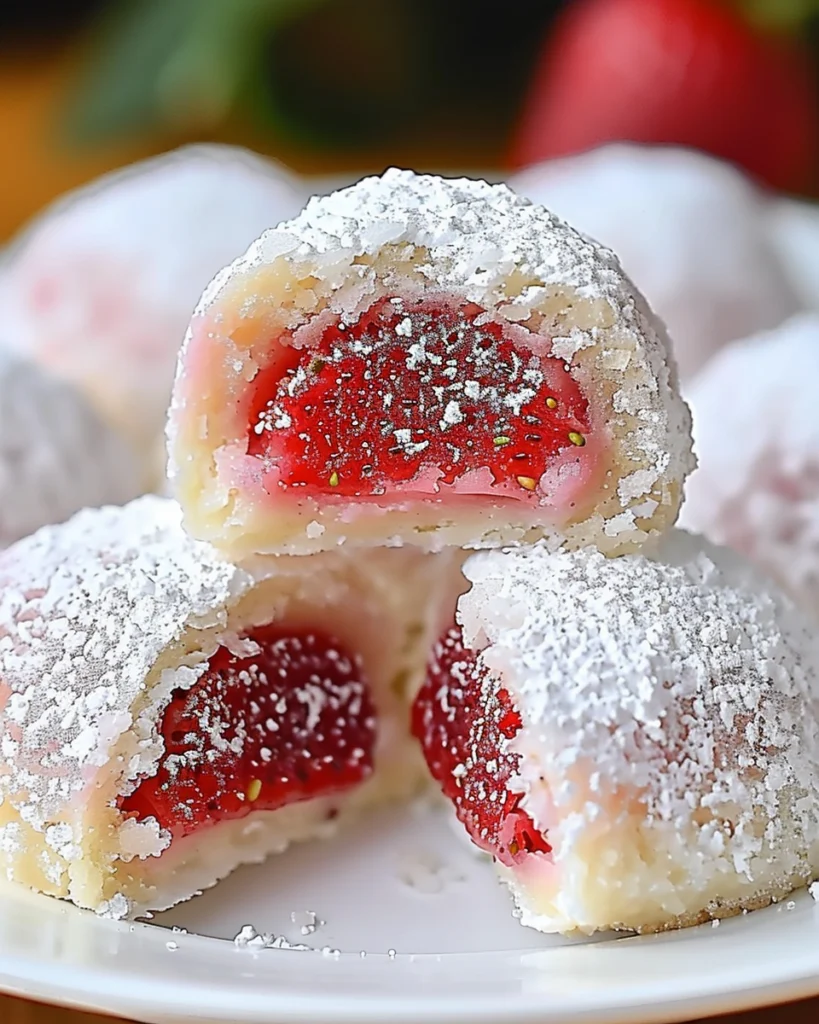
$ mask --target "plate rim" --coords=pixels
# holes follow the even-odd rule
[[[692,995],[666,996],[660,1002],[632,1001],[550,1009],[544,1006],[545,996],[514,1005],[515,1024],[672,1024],[786,1004],[819,996],[819,971],[803,976],[746,988]],[[499,1002],[464,1003],[460,997],[448,1005],[439,998],[407,1004],[387,1005],[366,999],[345,1000],[341,1013],[337,997],[327,996],[319,1001],[314,997],[305,997],[300,1002],[290,999],[287,1006],[269,1006],[267,1016],[237,1014],[235,1005],[230,1011],[232,1017],[212,1016],[206,1018],[213,1022],[230,1021],[234,1024],[315,1024],[319,1021],[323,1024],[404,1024],[461,1024],[468,1020],[476,1024],[496,1024],[509,1009]],[[99,989],[77,986],[71,991],[54,983],[41,984],[28,977],[20,985],[21,975],[10,975],[0,960],[0,993],[44,1005],[95,1013],[127,1017],[143,1024],[167,1021],[204,1024],[200,1002],[182,1007],[157,1003],[155,999],[136,1000],[130,995],[128,1005],[100,997]]]
[[[89,942],[100,954],[79,969],[56,954],[49,959],[36,955],[36,929],[10,952],[8,936],[0,936],[0,991],[57,1005],[129,1016],[146,1022],[181,1021],[226,1020],[241,1024],[330,1024],[415,1024],[422,1019],[427,1024],[494,1024],[512,1013],[518,1024],[581,1024],[657,1024],[759,1007],[819,995],[819,943],[803,942],[799,955],[771,955],[748,984],[748,968],[739,961],[696,981],[683,969],[670,985],[667,974],[617,986],[592,984],[574,991],[549,991],[549,981],[559,981],[564,960],[589,968],[589,979],[600,966],[611,975],[638,945],[650,972],[651,962],[678,954],[683,962],[703,959],[703,927],[655,936],[625,937],[593,944],[500,952],[400,954],[371,953],[363,960],[355,953],[325,956],[292,950],[235,950],[238,969],[204,987],[195,971],[223,959],[230,940],[171,931],[159,925],[105,921],[53,899],[24,892],[25,899],[14,893],[15,910],[40,900],[36,914],[50,922],[61,942]],[[430,982],[445,975],[451,983],[480,978],[482,966],[511,966],[532,990],[515,993],[511,1006],[508,992],[463,991],[445,996],[427,988]],[[285,976],[302,974],[307,973],[324,982],[337,969],[350,976],[371,974],[383,986],[387,970],[398,984],[393,994],[311,989],[296,991],[278,985]],[[146,974],[143,966],[131,971],[121,950],[123,940],[162,957],[164,978]],[[808,904],[811,932],[819,928],[819,908],[806,893]],[[748,915],[748,922],[762,915],[785,910],[784,906]],[[10,902],[0,892],[0,912]]]

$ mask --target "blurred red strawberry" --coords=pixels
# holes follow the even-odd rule
[[[796,38],[765,33],[748,24],[735,9],[714,0],[575,0],[555,24],[542,51],[511,151],[511,162],[518,167],[615,141],[681,144],[706,151],[737,164],[774,188],[800,190],[810,181],[819,148],[819,116],[814,78],[808,54]]]

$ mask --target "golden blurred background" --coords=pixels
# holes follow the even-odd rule
[[[499,41],[494,30],[495,3],[449,0],[439,13],[430,0],[114,0],[64,0],[61,4],[4,3],[0,75],[0,120],[6,157],[0,176],[0,238],[8,236],[52,198],[113,168],[194,140],[238,143],[276,157],[305,175],[379,171],[392,162],[439,170],[500,166],[506,139],[540,29],[561,5],[538,0],[516,3],[516,17],[531,27],[524,35]]]

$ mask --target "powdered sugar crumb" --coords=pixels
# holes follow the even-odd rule
[[[313,934],[320,928],[326,925],[326,921],[322,920],[314,911],[292,911],[290,915],[291,922],[299,927],[301,934],[305,936]]]
[[[282,949],[296,951],[317,953],[324,956],[339,957],[341,951],[328,945],[317,947],[307,945],[303,943],[293,942],[283,935],[260,932],[252,925],[247,924],[242,927],[233,940],[237,949],[261,950],[266,949]],[[302,934],[313,934],[319,926],[326,923],[318,920],[317,916],[311,912],[307,912],[308,923],[300,926]],[[301,918],[301,915],[291,915],[291,918],[297,917]]]
[[[237,949],[259,950],[264,949],[284,949],[293,951],[316,952],[314,948],[301,943],[292,943],[285,936],[259,932],[251,924],[247,924],[242,927],[233,940]]]

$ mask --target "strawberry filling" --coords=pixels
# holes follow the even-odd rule
[[[519,755],[509,749],[509,742],[521,728],[521,719],[509,694],[479,661],[476,652],[464,648],[460,627],[449,629],[435,646],[428,666],[426,682],[416,697],[412,711],[412,732],[420,741],[431,773],[455,807],[457,815],[477,845],[507,866],[518,864],[530,853],[550,853],[551,847],[530,816],[520,805],[523,793],[510,791],[509,784],[519,771]]]
[[[527,348],[512,336],[524,329],[485,321],[486,313],[474,303],[391,299],[377,302],[352,325],[337,321],[320,329],[310,347],[286,347],[280,361],[257,376],[250,406],[247,452],[275,468],[278,487],[364,497],[383,494],[432,470],[436,483],[453,484],[469,472],[488,470],[492,486],[509,485],[514,498],[542,497],[549,487],[542,478],[558,454],[571,451],[577,463],[594,458],[585,447],[590,428],[586,398],[562,361]]]
[[[257,654],[241,658],[220,646],[194,687],[175,691],[159,727],[166,748],[155,776],[143,780],[121,803],[122,813],[142,819],[152,816],[177,839],[220,821],[244,817],[252,810],[274,810],[292,803],[345,791],[371,775],[376,732],[376,713],[369,687],[359,662],[334,637],[315,631],[300,630],[274,625],[255,630],[247,637],[258,646]]]

